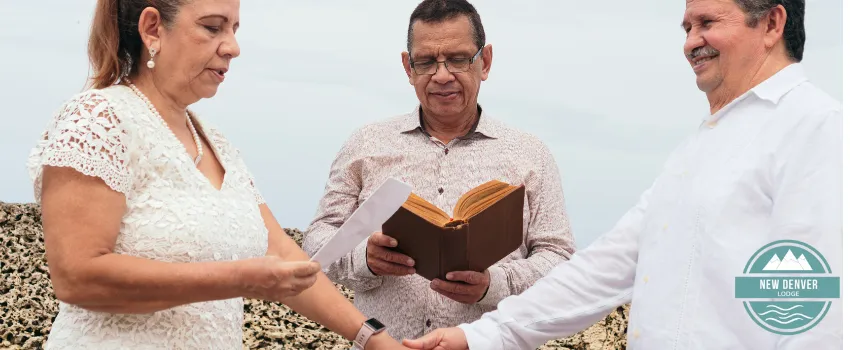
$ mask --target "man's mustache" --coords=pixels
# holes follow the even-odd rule
[[[705,56],[714,56],[719,55],[719,51],[715,49],[712,47],[706,45],[706,46],[699,47],[694,49],[689,55],[688,53],[688,58],[692,60],[696,58],[696,57]]]

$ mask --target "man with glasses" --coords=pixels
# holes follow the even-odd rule
[[[510,127],[484,113],[477,100],[480,85],[487,77],[491,67],[492,47],[485,44],[485,35],[480,18],[474,7],[464,0],[424,0],[411,14],[408,30],[408,49],[402,55],[402,63],[420,103],[409,113],[365,126],[354,133],[341,149],[333,163],[329,179],[316,216],[304,235],[304,249],[311,255],[330,239],[337,229],[386,178],[394,177],[414,186],[414,192],[449,214],[461,195],[476,186],[494,179],[526,187],[523,227],[525,238],[518,249],[484,272],[457,271],[444,276],[448,281],[429,281],[414,273],[415,262],[408,257],[388,250],[395,245],[390,238],[378,232],[345,257],[329,266],[329,278],[355,291],[355,305],[366,314],[385,323],[389,334],[396,339],[419,337],[434,329],[470,322],[496,306],[505,297],[521,293],[558,264],[570,258],[575,248],[565,208],[558,167],[548,149],[539,139]]]

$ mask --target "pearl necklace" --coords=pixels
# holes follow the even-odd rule
[[[170,128],[151,102],[130,80],[125,78],[125,80],[135,93],[138,96],[144,101],[150,111],[159,118],[163,126],[170,130]],[[197,166],[200,162],[203,155],[203,149],[201,143],[200,138],[191,120],[191,118],[187,110],[186,117],[187,115],[187,123],[191,131],[194,140],[196,145],[198,154],[193,163]]]

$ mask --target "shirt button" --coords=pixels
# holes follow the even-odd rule
[[[441,186],[439,189],[438,187],[438,191],[441,195],[444,191],[444,190]]]
[[[431,320],[426,320],[426,327],[431,327]]]
[[[644,276],[643,279],[644,283],[647,283],[648,281],[648,276]]]
[[[667,230],[668,226],[669,225],[665,223],[663,226],[663,230]]]
[[[448,155],[447,154],[449,153],[449,149],[447,148],[444,149],[444,154]]]

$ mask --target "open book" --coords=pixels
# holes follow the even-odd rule
[[[414,258],[416,273],[429,280],[436,278],[445,280],[447,272],[456,271],[475,271],[482,272],[520,247],[523,240],[523,214],[525,189],[523,185],[515,186],[494,179],[470,190],[458,200],[450,216],[429,202],[411,192],[407,200],[382,226],[383,233],[398,240],[398,246],[391,249]]]

